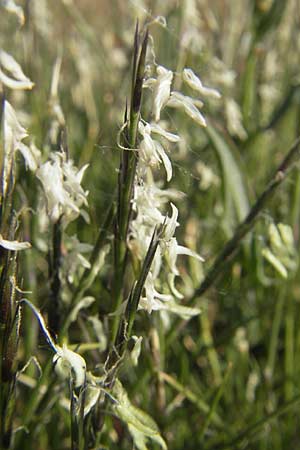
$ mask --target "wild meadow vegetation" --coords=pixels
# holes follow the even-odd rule
[[[0,218],[0,450],[170,449],[175,450],[300,449],[300,286],[299,277],[300,199],[300,0],[101,0],[0,0],[0,93],[1,97]]]

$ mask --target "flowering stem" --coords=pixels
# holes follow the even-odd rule
[[[145,67],[145,61],[148,38],[148,31],[146,31],[141,44],[139,40],[138,25],[136,28],[134,44],[133,66],[132,89],[129,122],[127,125],[127,110],[125,114],[125,128],[122,136],[125,146],[129,149],[122,152],[120,165],[118,189],[118,199],[117,212],[115,224],[115,235],[114,262],[115,270],[114,274],[113,301],[113,310],[116,311],[122,303],[122,292],[124,285],[124,275],[127,257],[127,236],[132,210],[132,201],[138,155],[135,150],[137,146],[137,133],[140,114],[142,94],[142,89]],[[114,343],[117,335],[120,319],[119,315],[115,315],[112,327],[112,343]]]
[[[113,349],[111,350],[107,366],[110,373],[109,383],[113,385],[118,366],[126,350],[128,341],[131,336],[133,324],[134,324],[136,314],[146,279],[148,275],[164,228],[162,227],[154,230],[151,241],[140,272],[139,277],[132,288],[128,299],[124,316],[122,321],[118,328],[118,332],[115,339]]]

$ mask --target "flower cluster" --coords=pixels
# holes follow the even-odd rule
[[[154,229],[159,226],[163,226],[163,233],[149,274],[145,283],[144,296],[140,302],[140,307],[150,312],[154,310],[168,310],[181,313],[174,308],[175,298],[182,299],[183,295],[178,291],[175,285],[175,278],[180,274],[177,265],[177,256],[186,255],[203,262],[203,258],[189,248],[179,245],[175,236],[176,229],[179,225],[178,218],[178,210],[173,201],[179,200],[183,194],[172,189],[161,189],[155,184],[153,170],[163,164],[166,174],[166,181],[170,182],[172,178],[172,164],[167,152],[168,146],[180,142],[180,136],[171,132],[166,129],[165,122],[161,120],[161,113],[165,107],[177,108],[181,109],[199,125],[205,127],[207,122],[199,109],[204,105],[202,99],[208,97],[219,98],[220,94],[216,90],[204,86],[201,81],[191,69],[185,68],[182,73],[182,80],[202,98],[192,98],[180,92],[172,91],[173,72],[161,66],[156,66],[156,78],[150,77],[144,81],[144,88],[148,88],[153,92],[152,103],[152,115],[153,121],[148,123],[141,118],[138,129],[140,137],[138,152],[139,156],[137,171],[137,181],[133,201],[134,219],[131,223],[129,238],[129,247],[140,261],[145,257]],[[161,292],[160,276],[163,266],[167,267],[166,276],[169,293]],[[164,214],[169,204],[172,211],[171,216]]]
[[[47,211],[51,220],[55,222],[62,216],[65,224],[66,224],[78,217],[81,214],[88,222],[88,216],[86,212],[80,209],[83,205],[87,205],[87,199],[88,191],[84,191],[81,186],[81,182],[85,171],[88,165],[84,165],[79,171],[73,164],[72,160],[67,160],[65,153],[57,152],[51,154],[50,159],[40,166],[37,171],[36,175],[42,184],[47,203]]]

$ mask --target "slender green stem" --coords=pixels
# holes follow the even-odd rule
[[[195,292],[193,296],[193,300],[202,295],[212,286],[222,272],[229,259],[230,259],[239,246],[240,243],[247,233],[251,231],[257,218],[267,203],[285,179],[299,154],[299,150],[300,138],[297,138],[286,156],[278,167],[270,182],[252,207],[244,221],[238,225],[234,234],[230,240],[225,245],[201,284]]]
[[[271,380],[273,376],[275,367],[278,346],[279,332],[283,317],[282,313],[286,296],[286,288],[283,289],[281,289],[278,296],[276,304],[274,317],[272,323],[272,327],[270,341],[269,351],[266,372],[267,377]]]
[[[293,380],[294,370],[294,359],[295,355],[294,346],[294,333],[295,329],[294,306],[293,297],[290,293],[286,298],[287,304],[287,309],[285,317],[285,399],[289,400],[293,397],[294,393],[294,384]]]

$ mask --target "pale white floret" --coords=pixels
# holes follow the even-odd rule
[[[211,88],[209,88],[203,85],[199,77],[196,76],[194,72],[190,69],[186,67],[183,71],[183,79],[185,83],[193,89],[200,93],[201,95],[218,99],[222,97],[219,91],[215,89]]]
[[[27,249],[31,247],[31,245],[30,243],[25,241],[26,242],[13,241],[7,240],[3,238],[1,234],[0,235],[0,246],[8,250],[16,251],[23,250]]]
[[[68,378],[72,376],[74,380],[74,384],[76,388],[80,387],[84,384],[86,375],[86,363],[83,357],[67,348],[67,347],[64,343],[63,347],[56,346],[56,353],[53,358],[53,363],[55,363],[55,369],[58,374],[64,379]]]
[[[86,388],[85,398],[84,411],[84,417],[88,416],[87,415],[92,409],[95,406],[99,399],[101,391],[99,387],[98,386],[94,386],[89,383]],[[80,411],[78,411],[78,414],[80,414]]]
[[[34,84],[23,72],[21,67],[12,56],[5,52],[4,50],[0,49],[0,82],[1,82],[8,87],[15,90],[32,89]]]
[[[167,179],[168,183],[172,178],[172,165],[170,160],[167,154],[162,146],[159,142],[156,142],[156,150],[161,160],[162,161],[166,171]]]
[[[74,282],[74,278],[84,269],[90,269],[91,265],[85,254],[92,252],[93,246],[79,241],[76,235],[72,236],[66,236],[64,243],[66,251],[66,255],[64,256],[62,268],[62,274],[63,280],[67,281],[72,284]]]
[[[24,158],[26,166],[26,168],[28,167],[31,171],[35,172],[37,169],[39,165],[41,157],[41,151],[36,147],[34,143],[32,143],[28,146],[21,142],[18,149]]]
[[[229,131],[232,135],[237,136],[242,140],[247,138],[247,133],[242,123],[242,114],[238,104],[236,103],[234,99],[228,97],[225,101],[225,111],[227,123],[227,126]]]
[[[4,105],[4,135],[5,151],[6,153],[13,152],[19,149],[19,144],[24,138],[28,136],[27,132],[18,121],[16,114],[13,108],[8,101],[5,100]]]
[[[197,259],[202,262],[204,261],[204,258],[203,258],[195,252],[188,248],[184,246],[178,245],[176,237],[172,237],[167,244],[165,252],[166,258],[169,264],[171,272],[176,275],[179,275],[178,268],[177,270],[176,264],[178,255],[184,255],[196,258]]]
[[[190,117],[200,125],[206,128],[206,122],[204,117],[201,113],[197,107],[203,103],[198,100],[193,99],[190,97],[186,96],[179,92],[173,91],[168,101],[167,106],[175,108],[180,108],[184,110],[186,114]]]
[[[153,114],[155,122],[158,122],[160,119],[160,113],[162,109],[167,103],[170,96],[171,86],[172,81],[173,77],[173,72],[167,69],[162,66],[157,66],[157,78],[154,84],[154,91],[153,110]]]
[[[170,142],[175,143],[180,141],[180,137],[179,136],[169,132],[156,123],[151,123],[150,125],[152,134],[153,133],[155,133],[160,135],[166,139]]]
[[[83,166],[81,170],[77,171],[71,160],[66,161],[64,154],[57,152],[51,155],[52,159],[40,166],[36,173],[37,176],[42,183],[47,202],[47,210],[51,220],[56,222],[62,214],[66,223],[74,220],[80,213],[85,218],[81,209],[82,205],[87,205],[87,198],[88,192],[84,191],[81,185],[83,175],[88,165]]]
[[[21,141],[28,136],[27,132],[24,127],[20,124],[13,108],[8,101],[4,101],[3,117],[3,136],[4,158],[3,164],[2,187],[2,192],[5,197],[5,195],[8,187],[16,151],[20,151],[24,157],[26,165],[32,170],[36,170],[40,157],[40,152],[32,143],[29,147]]]
[[[175,205],[171,202],[172,213],[171,217],[167,217],[165,222],[165,226],[164,231],[163,240],[167,242],[172,238],[175,232],[176,227],[178,227],[179,223],[177,222],[178,216],[178,210]]]
[[[138,360],[141,353],[142,347],[142,343],[143,337],[141,336],[131,336],[131,339],[134,340],[134,346],[131,352],[130,353],[130,358],[134,366],[137,366],[138,364]]]
[[[167,181],[170,181],[172,177],[172,167],[171,162],[164,149],[160,143],[151,137],[151,125],[147,123],[143,124],[140,120],[139,125],[139,131],[143,138],[140,143],[139,150],[141,161],[146,166],[154,167],[162,162],[165,168],[167,176]]]
[[[37,172],[37,176],[43,184],[44,191],[47,199],[47,209],[52,220],[57,221],[61,214],[63,208],[68,208],[79,214],[79,210],[75,203],[72,200],[68,192],[64,188],[63,178],[63,174],[60,165],[58,161],[52,162],[48,161],[39,168]]]
[[[149,273],[144,286],[145,292],[145,296],[142,297],[139,304],[139,308],[147,310],[150,314],[154,310],[159,310],[164,308],[163,302],[169,301],[173,299],[172,295],[168,294],[162,294],[158,292],[155,288],[154,283],[154,278],[151,272]]]

